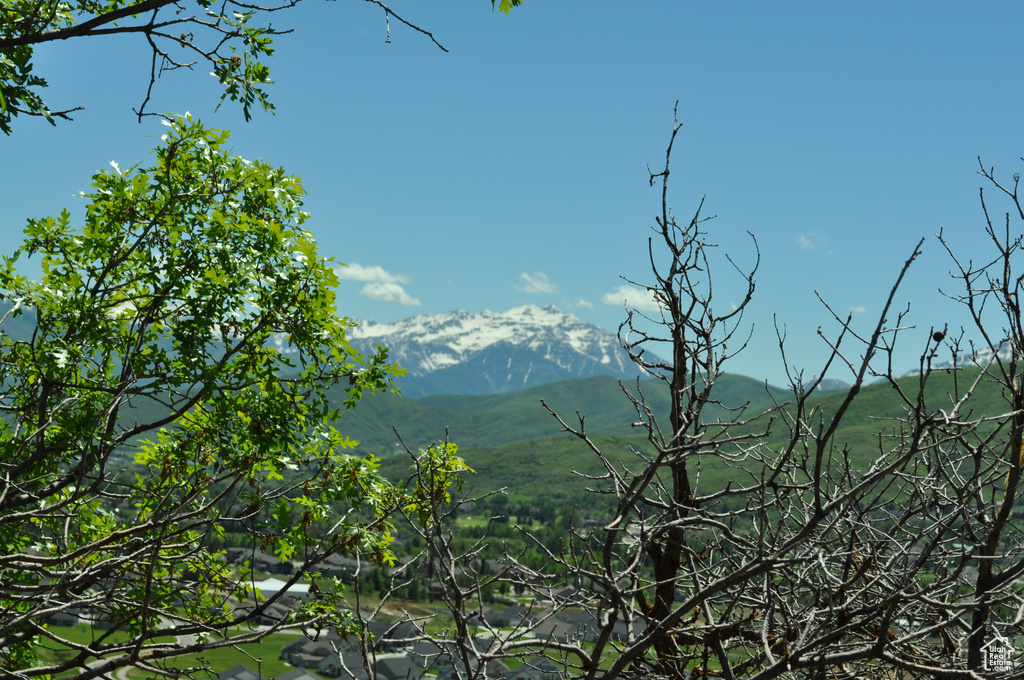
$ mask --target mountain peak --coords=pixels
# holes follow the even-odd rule
[[[551,305],[543,308],[528,304],[501,312],[487,310],[474,314],[461,310],[431,315],[420,315],[388,325],[366,320],[350,331],[349,339],[359,347],[367,348],[379,344],[389,347],[390,355],[423,385],[424,393],[483,393],[512,391],[549,381],[596,375],[611,375],[622,378],[635,377],[636,371],[614,333],[584,321]]]

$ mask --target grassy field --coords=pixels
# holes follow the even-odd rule
[[[264,638],[261,642],[240,647],[225,647],[205,652],[201,654],[179,657],[167,665],[168,668],[184,668],[205,665],[217,672],[223,671],[242,663],[267,678],[272,678],[292,670],[293,666],[280,660],[281,648],[298,638],[295,634],[276,633]],[[136,670],[130,672],[129,677],[139,680],[158,677]]]
[[[73,627],[52,627],[53,633],[73,644],[87,645],[101,639],[105,644],[123,642],[131,638],[123,631],[94,630],[91,625],[80,624]],[[36,648],[40,660],[46,663],[58,663],[69,660],[75,655],[75,651],[67,645],[63,645],[45,637]],[[71,670],[55,675],[56,679],[73,677],[78,674],[78,670]],[[161,639],[170,640],[174,638],[169,636]]]
[[[268,678],[272,678],[291,670],[292,666],[279,659],[283,647],[297,638],[296,634],[276,633],[255,644],[249,644],[242,647],[226,647],[205,652],[201,654],[180,657],[168,663],[168,667],[179,668],[202,665],[206,665],[215,672],[226,670],[238,664],[244,664]],[[98,639],[109,631],[95,630],[89,625],[80,624],[74,627],[54,627],[52,632],[71,643],[86,645]],[[71,658],[74,653],[73,649],[50,640],[44,640],[37,648],[41,660],[48,663],[57,663]],[[128,633],[120,631],[114,631],[102,641],[109,643],[123,642],[129,639]],[[154,676],[134,669],[129,675],[138,680]],[[78,670],[71,670],[55,676],[60,680],[77,676]],[[174,636],[159,639],[170,641]]]

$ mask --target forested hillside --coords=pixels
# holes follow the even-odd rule
[[[416,448],[444,438],[447,427],[450,439],[465,447],[495,447],[557,435],[561,427],[541,405],[541,399],[554,409],[567,413],[578,411],[586,417],[588,430],[596,434],[626,436],[635,434],[636,410],[623,392],[623,388],[644,396],[654,412],[665,415],[668,409],[668,393],[664,385],[652,380],[621,382],[607,375],[550,383],[511,393],[491,395],[440,395],[411,399],[387,392],[366,397],[357,409],[343,415],[340,427],[367,451],[381,456],[398,448],[394,429],[410,447]],[[775,399],[786,400],[786,391],[744,376],[725,375],[716,382],[711,398],[721,402],[709,408],[710,417],[732,420],[743,414],[750,415],[768,409]]]
[[[542,498],[568,500],[586,505],[600,501],[586,490],[590,484],[573,470],[588,475],[600,474],[601,464],[582,442],[561,432],[557,421],[540,405],[541,398],[564,417],[585,416],[587,430],[605,453],[627,461],[630,449],[650,450],[645,434],[632,426],[637,414],[615,378],[600,377],[559,382],[504,395],[470,396],[437,396],[414,400],[388,394],[366,398],[358,410],[343,416],[342,429],[360,443],[360,448],[383,457],[382,470],[396,480],[407,473],[410,460],[387,423],[393,423],[407,445],[415,451],[445,437],[445,427],[475,473],[467,480],[475,492],[505,488],[513,498]],[[834,436],[836,448],[849,447],[853,461],[866,466],[878,453],[879,448],[888,446],[895,420],[906,416],[908,407],[892,384],[880,382],[863,387]],[[731,417],[748,421],[743,430],[760,433],[771,422],[781,424],[792,407],[792,394],[741,376],[722,376],[713,395],[729,406],[749,405],[742,411],[714,410],[724,419]],[[978,367],[933,374],[924,390],[928,400],[937,404],[977,378]],[[975,417],[1006,412],[1007,404],[999,382],[982,379],[968,403]],[[702,466],[702,482],[715,487],[757,471],[732,468],[711,457]],[[847,395],[843,390],[812,396],[807,405],[816,410],[810,422],[830,420]],[[665,387],[648,380],[640,386],[657,416],[664,417],[669,407]],[[787,444],[785,428],[773,425],[763,444],[781,451]],[[903,390],[911,394],[921,378],[911,375],[897,381]]]

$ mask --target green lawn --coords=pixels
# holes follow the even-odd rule
[[[86,645],[109,633],[103,642],[110,643],[122,642],[129,639],[129,635],[122,631],[95,630],[88,624],[79,624],[73,627],[54,626],[50,627],[53,633],[71,643]],[[76,653],[67,646],[58,643],[45,637],[36,648],[40,660],[46,663],[57,663],[71,659]],[[56,675],[57,680],[72,677],[78,674],[78,670],[72,670]]]
[[[264,638],[261,642],[238,647],[224,647],[199,654],[179,657],[166,666],[180,668],[205,664],[215,672],[223,671],[239,664],[244,664],[254,671],[261,673],[264,677],[272,678],[292,670],[292,666],[279,659],[281,649],[287,644],[297,639],[296,634],[276,633]],[[141,680],[145,678],[158,677],[134,669],[129,676]]]
[[[242,663],[271,679],[294,668],[279,659],[282,647],[298,638],[296,634],[276,633],[266,637],[262,641],[240,647],[225,647],[194,655],[187,655],[167,662],[168,666],[180,668],[205,664],[216,673]],[[85,624],[80,624],[74,627],[52,627],[54,633],[72,643],[88,644],[108,631],[96,630]],[[41,661],[52,663],[70,659],[73,654],[72,650],[51,640],[43,640],[37,649]],[[129,639],[128,633],[114,630],[104,642],[121,642]],[[153,676],[140,670],[132,670],[130,676],[139,680]],[[73,677],[79,673],[76,669],[58,675],[55,680],[62,680]]]

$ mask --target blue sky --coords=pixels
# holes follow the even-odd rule
[[[900,267],[922,235],[929,238],[898,299],[917,329],[902,336],[898,369],[912,369],[930,327],[965,322],[960,311],[937,291],[952,288],[949,258],[933,236],[940,228],[965,259],[986,259],[978,197],[977,156],[1007,181],[1024,168],[1023,5],[1016,2],[782,3],[583,2],[528,0],[508,17],[492,10],[487,0],[431,3],[393,0],[392,9],[429,30],[450,52],[392,21],[389,44],[382,11],[365,1],[307,2],[274,18],[275,27],[296,29],[277,40],[271,93],[278,115],[259,114],[248,125],[229,103],[216,112],[217,84],[204,73],[170,73],[159,80],[152,110],[189,111],[211,125],[232,129],[236,152],[284,166],[303,178],[321,252],[353,265],[339,288],[342,313],[387,322],[422,313],[552,305],[613,330],[623,318],[619,275],[645,281],[646,243],[661,194],[648,186],[647,168],[662,165],[676,100],[683,125],[673,160],[672,205],[686,219],[704,194],[712,239],[742,267],[754,261],[748,230],[757,236],[761,254],[757,293],[744,323],[754,324],[751,346],[725,370],[786,383],[772,319],[786,327],[788,362],[814,375],[828,352],[816,329],[833,336],[838,329],[814,291],[843,315],[852,310],[858,329],[872,327]],[[26,218],[75,209],[92,173],[115,159],[122,167],[144,161],[162,130],[156,119],[137,124],[131,110],[144,95],[149,62],[142,39],[117,38],[39,47],[36,71],[50,81],[49,105],[84,105],[74,122],[51,126],[24,118],[0,145],[0,235],[13,249]],[[724,310],[740,295],[727,262],[718,262],[715,293]],[[1009,209],[992,195],[995,214]]]

